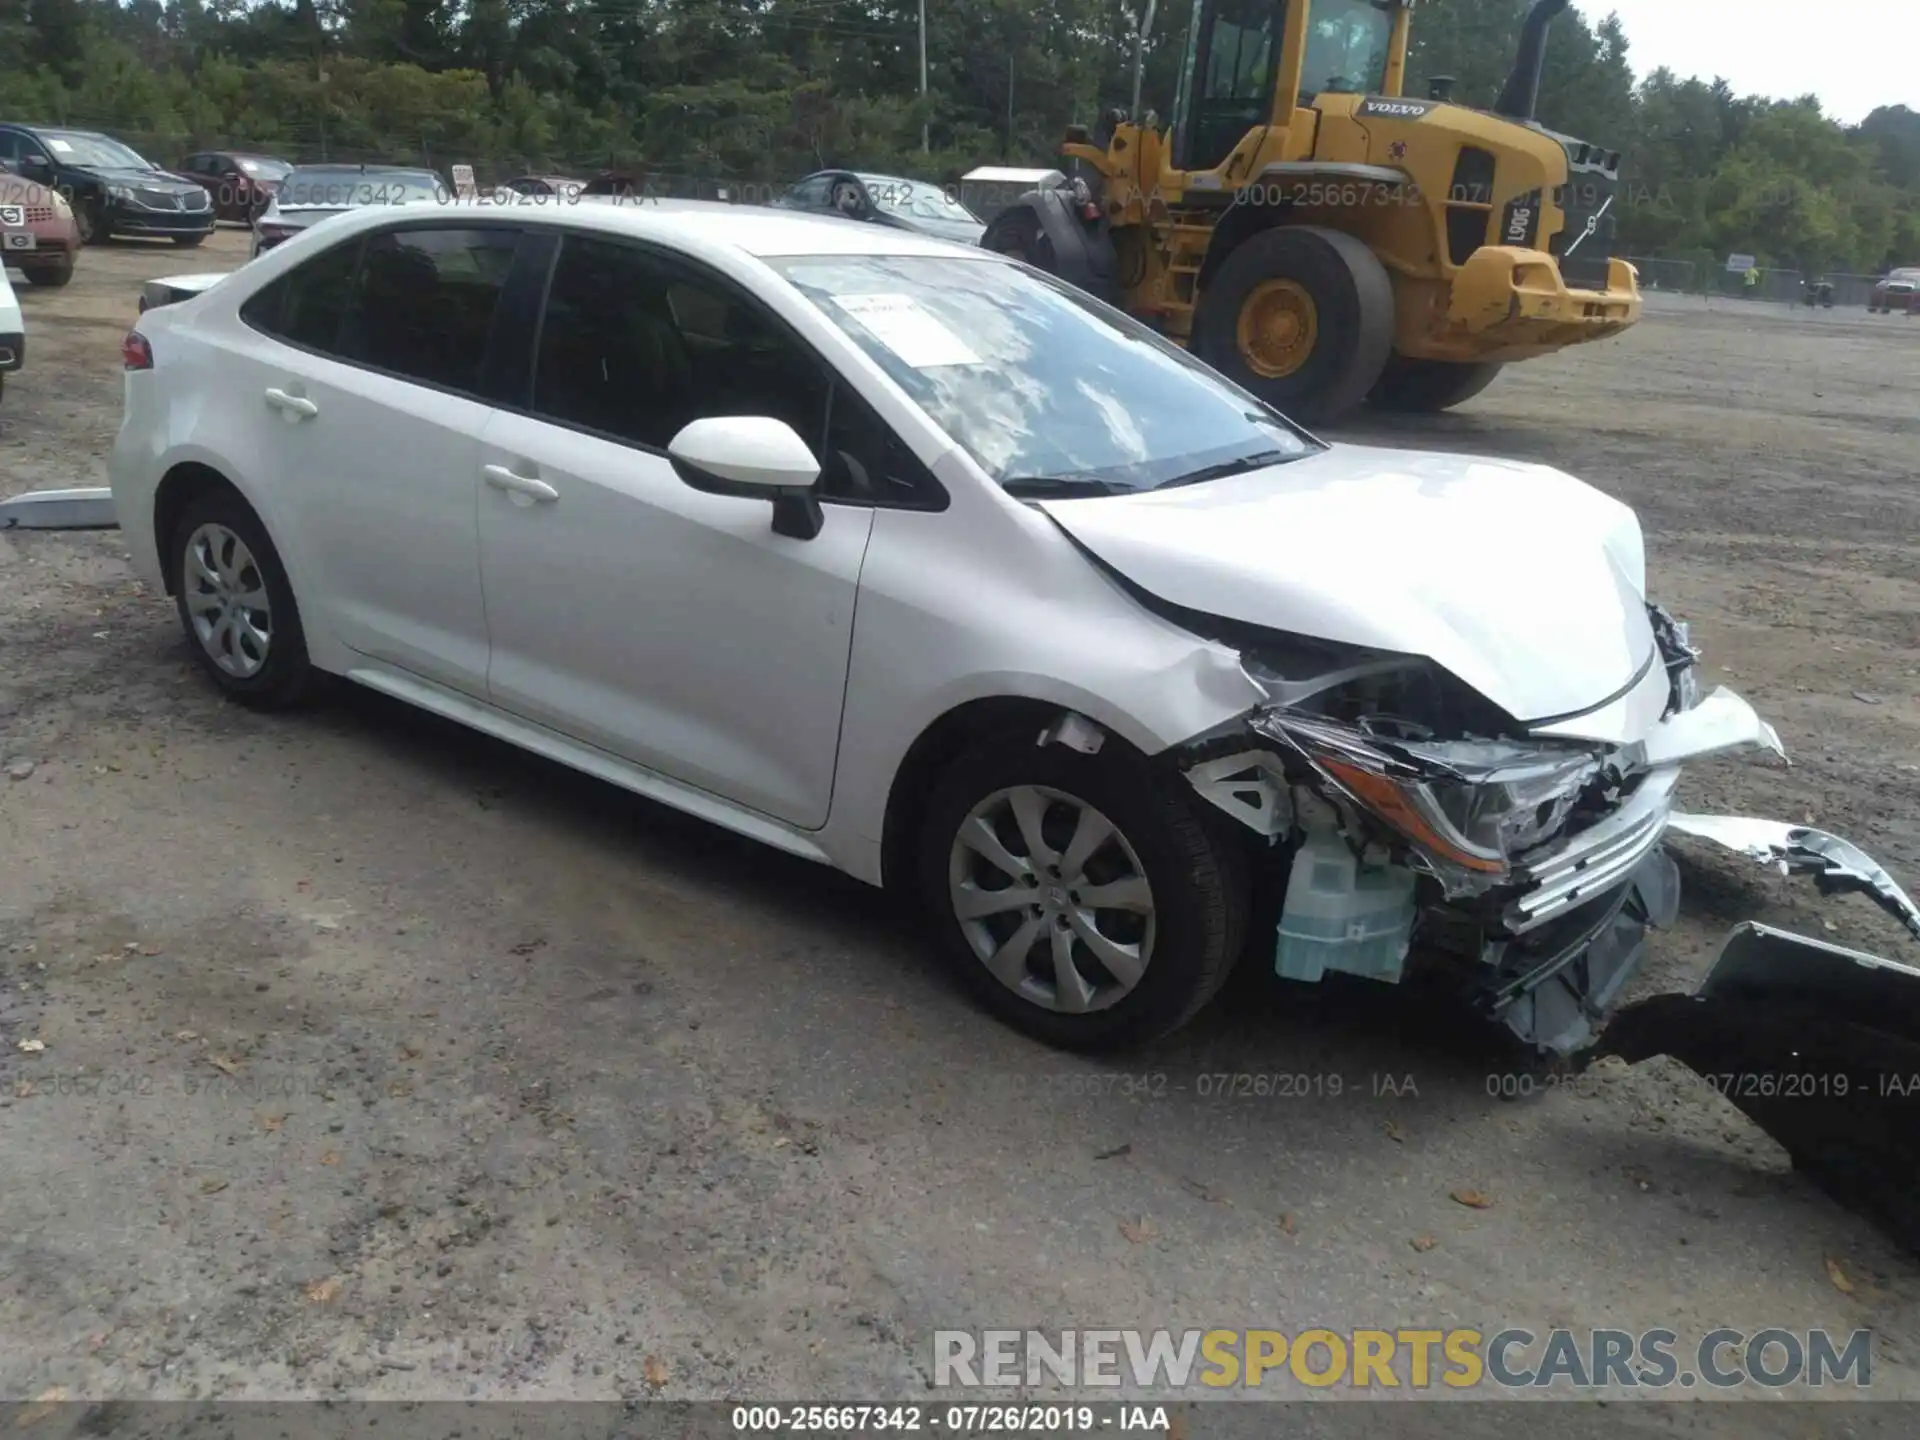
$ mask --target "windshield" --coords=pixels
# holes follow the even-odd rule
[[[347,208],[442,199],[445,192],[439,177],[429,172],[391,171],[363,171],[356,168],[329,168],[309,167],[292,169],[276,194],[280,208]]]
[[[291,173],[293,167],[278,161],[242,157],[237,159],[237,164],[250,177],[266,179],[280,179]]]
[[[926,219],[975,224],[981,223],[976,215],[935,186],[893,177],[861,175],[860,180],[877,206],[902,214]]]
[[[43,131],[41,137],[59,162],[81,166],[115,169],[152,170],[156,168],[132,149],[107,137],[68,131]]]
[[[988,259],[858,256],[799,258],[772,262],[800,292],[850,337],[997,481],[1016,493],[1114,493],[1202,479],[1300,457],[1318,448],[1284,419],[1137,323],[1067,288],[1019,267]]]
[[[1383,83],[1393,24],[1394,0],[1317,0],[1312,12],[1301,82],[1305,93],[1365,93]]]

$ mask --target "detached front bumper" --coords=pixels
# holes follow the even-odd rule
[[[1543,251],[1511,247],[1482,247],[1454,274],[1440,349],[1429,358],[1501,363],[1526,359],[1621,333],[1638,322],[1643,311],[1636,269],[1624,260],[1610,260],[1605,290],[1570,289],[1554,257]]]

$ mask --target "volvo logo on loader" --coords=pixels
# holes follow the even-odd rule
[[[1429,114],[1434,107],[1432,103],[1418,100],[1369,98],[1357,110],[1357,115],[1364,117],[1382,117],[1420,120]]]

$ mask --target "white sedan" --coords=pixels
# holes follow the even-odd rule
[[[292,239],[209,289],[148,311],[125,341],[126,416],[110,461],[114,506],[140,573],[169,594],[210,681],[241,703],[282,707],[341,676],[864,880],[915,892],[956,972],[1001,1016],[1050,1043],[1094,1049],[1137,1042],[1182,1024],[1214,994],[1244,951],[1298,982],[1340,971],[1389,982],[1433,968],[1543,1053],[1583,1048],[1677,900],[1677,871],[1663,849],[1682,761],[1779,741],[1730,691],[1700,697],[1687,632],[1647,599],[1641,529],[1627,507],[1545,466],[1323,444],[1133,321],[1009,259],[897,231],[722,205],[366,208]]]

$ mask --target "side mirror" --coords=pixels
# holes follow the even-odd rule
[[[820,472],[819,462],[802,438],[785,422],[769,417],[715,417],[692,421],[673,437],[667,451],[676,472],[688,486],[709,493],[773,501],[773,531],[789,538],[811,540],[823,529],[824,516],[814,491]]]
[[[22,175],[45,176],[52,174],[52,164],[46,157],[39,155],[29,155],[22,158],[19,164]]]

